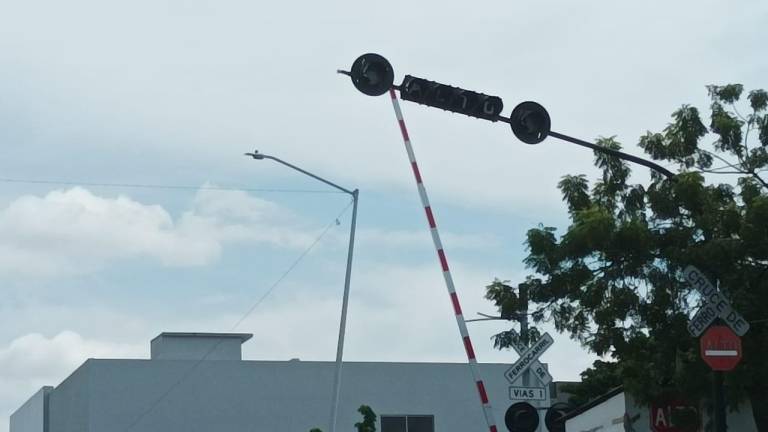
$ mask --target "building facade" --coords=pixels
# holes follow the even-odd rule
[[[150,360],[89,359],[55,388],[44,387],[11,416],[10,432],[205,432],[216,431],[307,432],[315,426],[327,432],[331,403],[331,393],[335,364],[331,362],[299,361],[242,361],[241,344],[250,338],[250,334],[163,333],[152,341]],[[420,363],[344,362],[337,430],[353,432],[355,423],[362,419],[356,408],[363,404],[370,406],[379,416],[377,427],[380,432],[461,432],[486,430],[484,418],[470,371],[466,364]],[[521,401],[511,399],[509,385],[504,376],[509,364],[479,364],[480,369],[499,429],[505,431],[505,416],[510,406]],[[545,387],[545,400],[528,401],[540,414],[540,424],[536,431],[545,431],[544,414],[550,404],[549,389]]]
[[[640,404],[620,387],[565,415],[566,432],[686,432],[692,429],[675,425],[675,412],[684,410],[694,414],[698,419],[699,428],[693,428],[697,431],[711,430],[705,426],[711,421],[706,412],[697,406],[693,406],[680,400],[663,402],[650,405]],[[749,402],[745,402],[736,410],[728,410],[727,415],[727,422],[730,431],[747,432],[757,432]]]

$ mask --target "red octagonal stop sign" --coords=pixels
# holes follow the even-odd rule
[[[742,357],[742,351],[741,338],[737,335],[727,326],[712,326],[700,337],[700,351],[702,359],[715,371],[728,371],[733,369],[740,361]]]

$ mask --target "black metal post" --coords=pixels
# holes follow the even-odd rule
[[[518,288],[518,294],[520,306],[518,310],[518,318],[520,325],[520,337],[525,346],[526,350],[530,346],[531,342],[530,339],[528,315],[528,287],[521,284]],[[523,381],[523,386],[530,386],[530,370],[526,369],[523,373],[522,377]]]
[[[713,371],[713,384],[714,420],[715,432],[726,432],[727,430],[726,411],[724,389],[724,372],[720,371]]]
[[[589,142],[552,131],[550,131],[548,135],[568,142],[582,146],[634,163],[645,166],[671,179],[675,177],[674,173],[655,163],[639,157],[616,150],[600,146]]]

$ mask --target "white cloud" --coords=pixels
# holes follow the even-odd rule
[[[55,382],[57,377],[61,379],[72,371],[88,358],[129,358],[138,355],[142,350],[134,346],[117,344],[118,343],[86,340],[79,334],[71,331],[64,331],[50,338],[38,333],[32,333],[14,339],[7,347],[0,349],[0,373],[7,379],[23,376],[35,379],[43,379]]]
[[[252,196],[242,191],[225,191],[202,188],[196,194],[190,208],[175,219],[163,206],[142,203],[123,195],[112,198],[100,196],[80,187],[64,190],[55,190],[43,196],[25,195],[14,200],[0,212],[0,274],[47,276],[92,273],[115,261],[138,258],[150,258],[165,266],[204,266],[216,261],[226,246],[241,243],[260,244],[269,247],[302,250],[316,239],[320,228],[308,223],[276,203]],[[359,231],[358,242],[361,246],[398,249],[429,248],[429,231],[388,230],[370,228]],[[488,235],[447,233],[443,234],[447,246],[458,249],[478,249],[498,246],[498,240]],[[333,232],[325,242],[335,247],[346,246],[347,232]]]
[[[247,195],[243,192],[200,190],[196,195],[193,206],[176,220],[162,206],[143,204],[123,195],[113,198],[98,196],[83,188],[53,191],[42,197],[28,195],[16,199],[0,212],[0,273],[46,275],[75,274],[94,271],[115,260],[144,257],[152,258],[167,266],[196,266],[208,264],[218,258],[225,244],[240,242],[262,243],[270,246],[296,248],[306,246],[314,236],[305,229],[300,231],[296,218],[276,204]]]

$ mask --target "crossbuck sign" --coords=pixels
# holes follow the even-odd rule
[[[533,371],[534,374],[539,380],[543,385],[547,385],[552,382],[553,378],[548,372],[544,366],[537,360],[533,360],[529,365],[529,369]],[[513,343],[512,347],[518,355],[522,357],[522,354],[528,349],[521,341],[519,336],[515,330],[511,329],[510,332],[514,333],[516,341],[519,343],[515,344]],[[514,380],[511,384],[515,384]]]
[[[534,362],[538,363],[538,359],[547,349],[553,345],[554,341],[552,337],[546,332],[542,337],[535,342],[526,350],[520,353],[520,358],[504,373],[509,382],[514,384],[519,377],[522,376],[523,372],[531,367]],[[541,378],[541,375],[536,371],[533,371]]]
[[[743,336],[749,329],[749,325],[745,319],[737,312],[732,307],[722,294],[717,289],[696,267],[690,265],[684,269],[684,278],[703,296],[707,303],[695,314],[688,326],[688,331],[695,337],[700,336],[709,326],[713,321],[719,317],[739,336]]]

